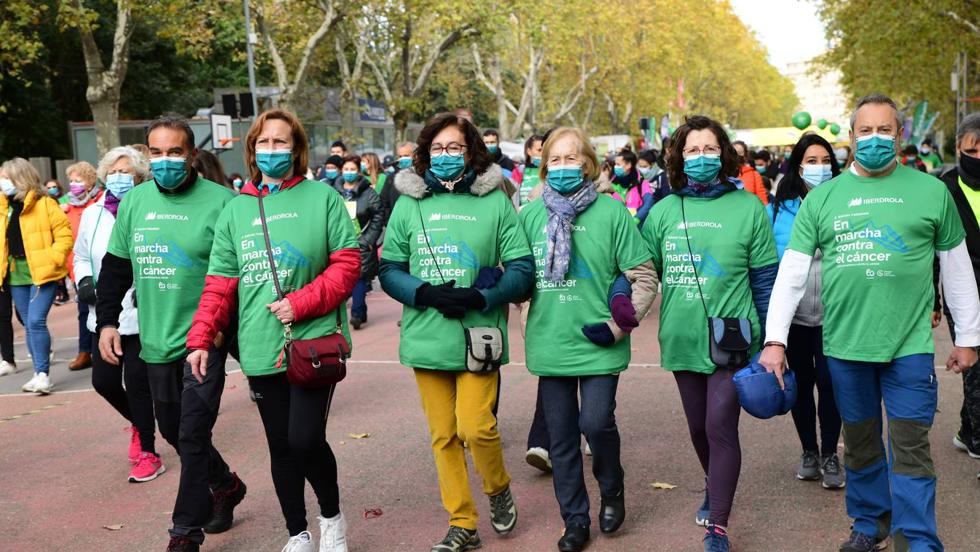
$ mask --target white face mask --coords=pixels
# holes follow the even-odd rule
[[[2,178],[0,181],[0,192],[9,197],[11,197],[15,195],[17,191],[16,187],[13,183],[9,178]]]

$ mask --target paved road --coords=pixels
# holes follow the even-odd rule
[[[60,392],[41,398],[16,392],[27,372],[1,379],[0,409],[0,551],[163,551],[179,472],[179,459],[160,439],[161,451],[169,471],[156,481],[137,485],[127,483],[125,422],[94,393],[86,390],[89,371],[68,374],[63,360],[73,356],[73,340],[56,341],[55,381]],[[399,308],[380,292],[370,294],[371,323],[355,335],[356,350],[349,377],[337,391],[327,436],[339,460],[343,509],[348,516],[351,551],[424,551],[445,532],[446,516],[441,509],[425,424],[411,372],[397,363]],[[703,477],[690,444],[673,378],[659,368],[655,324],[647,324],[636,333],[633,364],[620,385],[618,417],[623,437],[623,459],[627,475],[628,520],[618,536],[595,538],[590,551],[700,551],[701,530],[693,525],[694,509],[699,505]],[[737,551],[832,551],[849,530],[842,495],[794,479],[799,445],[789,416],[764,422],[743,415],[741,425],[744,454],[742,474],[730,528]],[[226,534],[207,538],[205,551],[279,551],[287,537],[269,476],[267,451],[259,418],[240,373],[230,374],[214,442],[249,486],[248,497],[237,511],[236,526]],[[562,528],[550,480],[523,463],[524,442],[534,403],[535,379],[524,370],[521,335],[512,324],[514,364],[504,369],[500,425],[520,516],[519,528],[506,540],[495,537],[485,518],[479,526],[488,552],[552,551]],[[959,378],[940,370],[940,409],[931,441],[939,475],[939,529],[949,552],[980,550],[976,509],[980,501],[980,485],[975,477],[980,464],[950,447],[962,394]],[[51,324],[57,335],[73,335],[72,306],[55,309]],[[653,489],[655,480],[678,485],[671,491]],[[949,349],[945,332],[936,332],[941,352]],[[310,491],[306,498],[313,523],[316,503]],[[366,510],[381,509],[382,516],[366,519]],[[351,433],[369,433],[369,439],[351,439]],[[479,478],[471,477],[475,495],[479,496]],[[485,516],[489,506],[482,498],[477,503]],[[592,497],[598,497],[594,483],[590,483]]]

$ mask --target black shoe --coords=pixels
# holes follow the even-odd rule
[[[491,521],[493,528],[497,534],[502,536],[510,533],[514,528],[516,524],[518,515],[517,510],[509,487],[497,495],[489,497],[491,508]]]
[[[224,532],[228,530],[232,527],[234,520],[234,509],[245,497],[247,488],[243,481],[238,478],[237,474],[233,473],[234,486],[226,490],[213,492],[214,504],[211,520],[201,529],[206,533],[211,534],[216,534]]]
[[[624,490],[621,490],[617,496],[602,496],[599,518],[599,524],[601,532],[605,534],[609,534],[617,531],[625,520],[625,497]]]
[[[167,548],[167,552],[199,552],[200,548],[199,544],[185,537],[171,537]]]
[[[351,326],[356,330],[359,330],[366,320],[356,316],[352,316],[350,319]]]
[[[840,552],[874,552],[883,549],[887,547],[886,539],[861,533],[853,529],[848,539],[838,547]]]
[[[462,552],[477,549],[481,547],[482,543],[476,530],[470,530],[456,526],[451,526],[446,536],[441,542],[436,544],[431,548],[430,552]]]
[[[585,547],[590,537],[590,531],[587,526],[577,525],[574,524],[566,526],[564,534],[558,542],[558,550],[561,552],[581,552]]]

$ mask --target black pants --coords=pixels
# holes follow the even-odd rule
[[[292,537],[307,529],[307,524],[304,494],[306,480],[313,487],[323,517],[331,518],[339,514],[339,494],[336,459],[325,437],[326,423],[335,386],[319,389],[306,389],[290,385],[284,373],[272,375],[248,378],[263,423],[270,452],[272,478],[289,533]]]
[[[0,288],[0,358],[5,361],[11,364],[15,364],[13,328],[12,320],[13,312],[11,291],[9,281],[7,277]]]
[[[99,353],[97,338],[93,334],[92,343],[92,383],[95,390],[114,408],[138,430],[142,451],[155,454],[155,429],[153,401],[145,362],[140,358],[141,344],[139,335],[122,335],[122,361],[120,365],[113,365],[105,361]]]
[[[205,538],[201,528],[210,518],[213,506],[212,492],[233,486],[235,481],[226,463],[211,442],[212,430],[216,421],[225,380],[225,363],[227,351],[212,348],[208,358],[207,373],[202,384],[194,378],[185,359],[165,364],[147,364],[158,424],[162,435],[178,451],[181,461],[181,476],[172,516],[174,526],[170,531],[171,536],[182,536],[201,544]]]
[[[541,381],[539,378],[535,409],[527,441],[527,448],[529,449],[537,447],[546,450],[550,450],[550,439],[546,420],[542,403],[542,394]]]
[[[789,367],[795,372],[798,389],[797,400],[792,410],[792,416],[804,451],[818,452],[824,455],[836,454],[837,446],[841,431],[841,418],[836,405],[831,377],[826,357],[823,353],[822,327],[811,327],[792,324],[789,333],[786,354]],[[818,417],[820,428],[820,443],[818,448],[817,437],[817,421]],[[818,394],[818,403],[814,399],[814,386]]]

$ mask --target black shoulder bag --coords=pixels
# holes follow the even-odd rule
[[[748,318],[725,317],[713,317],[709,315],[702,291],[696,265],[691,247],[684,205],[684,196],[681,200],[682,221],[689,254],[689,260],[693,268],[699,296],[708,322],[709,354],[711,361],[718,366],[732,370],[740,369],[748,363],[751,340],[751,325]]]

